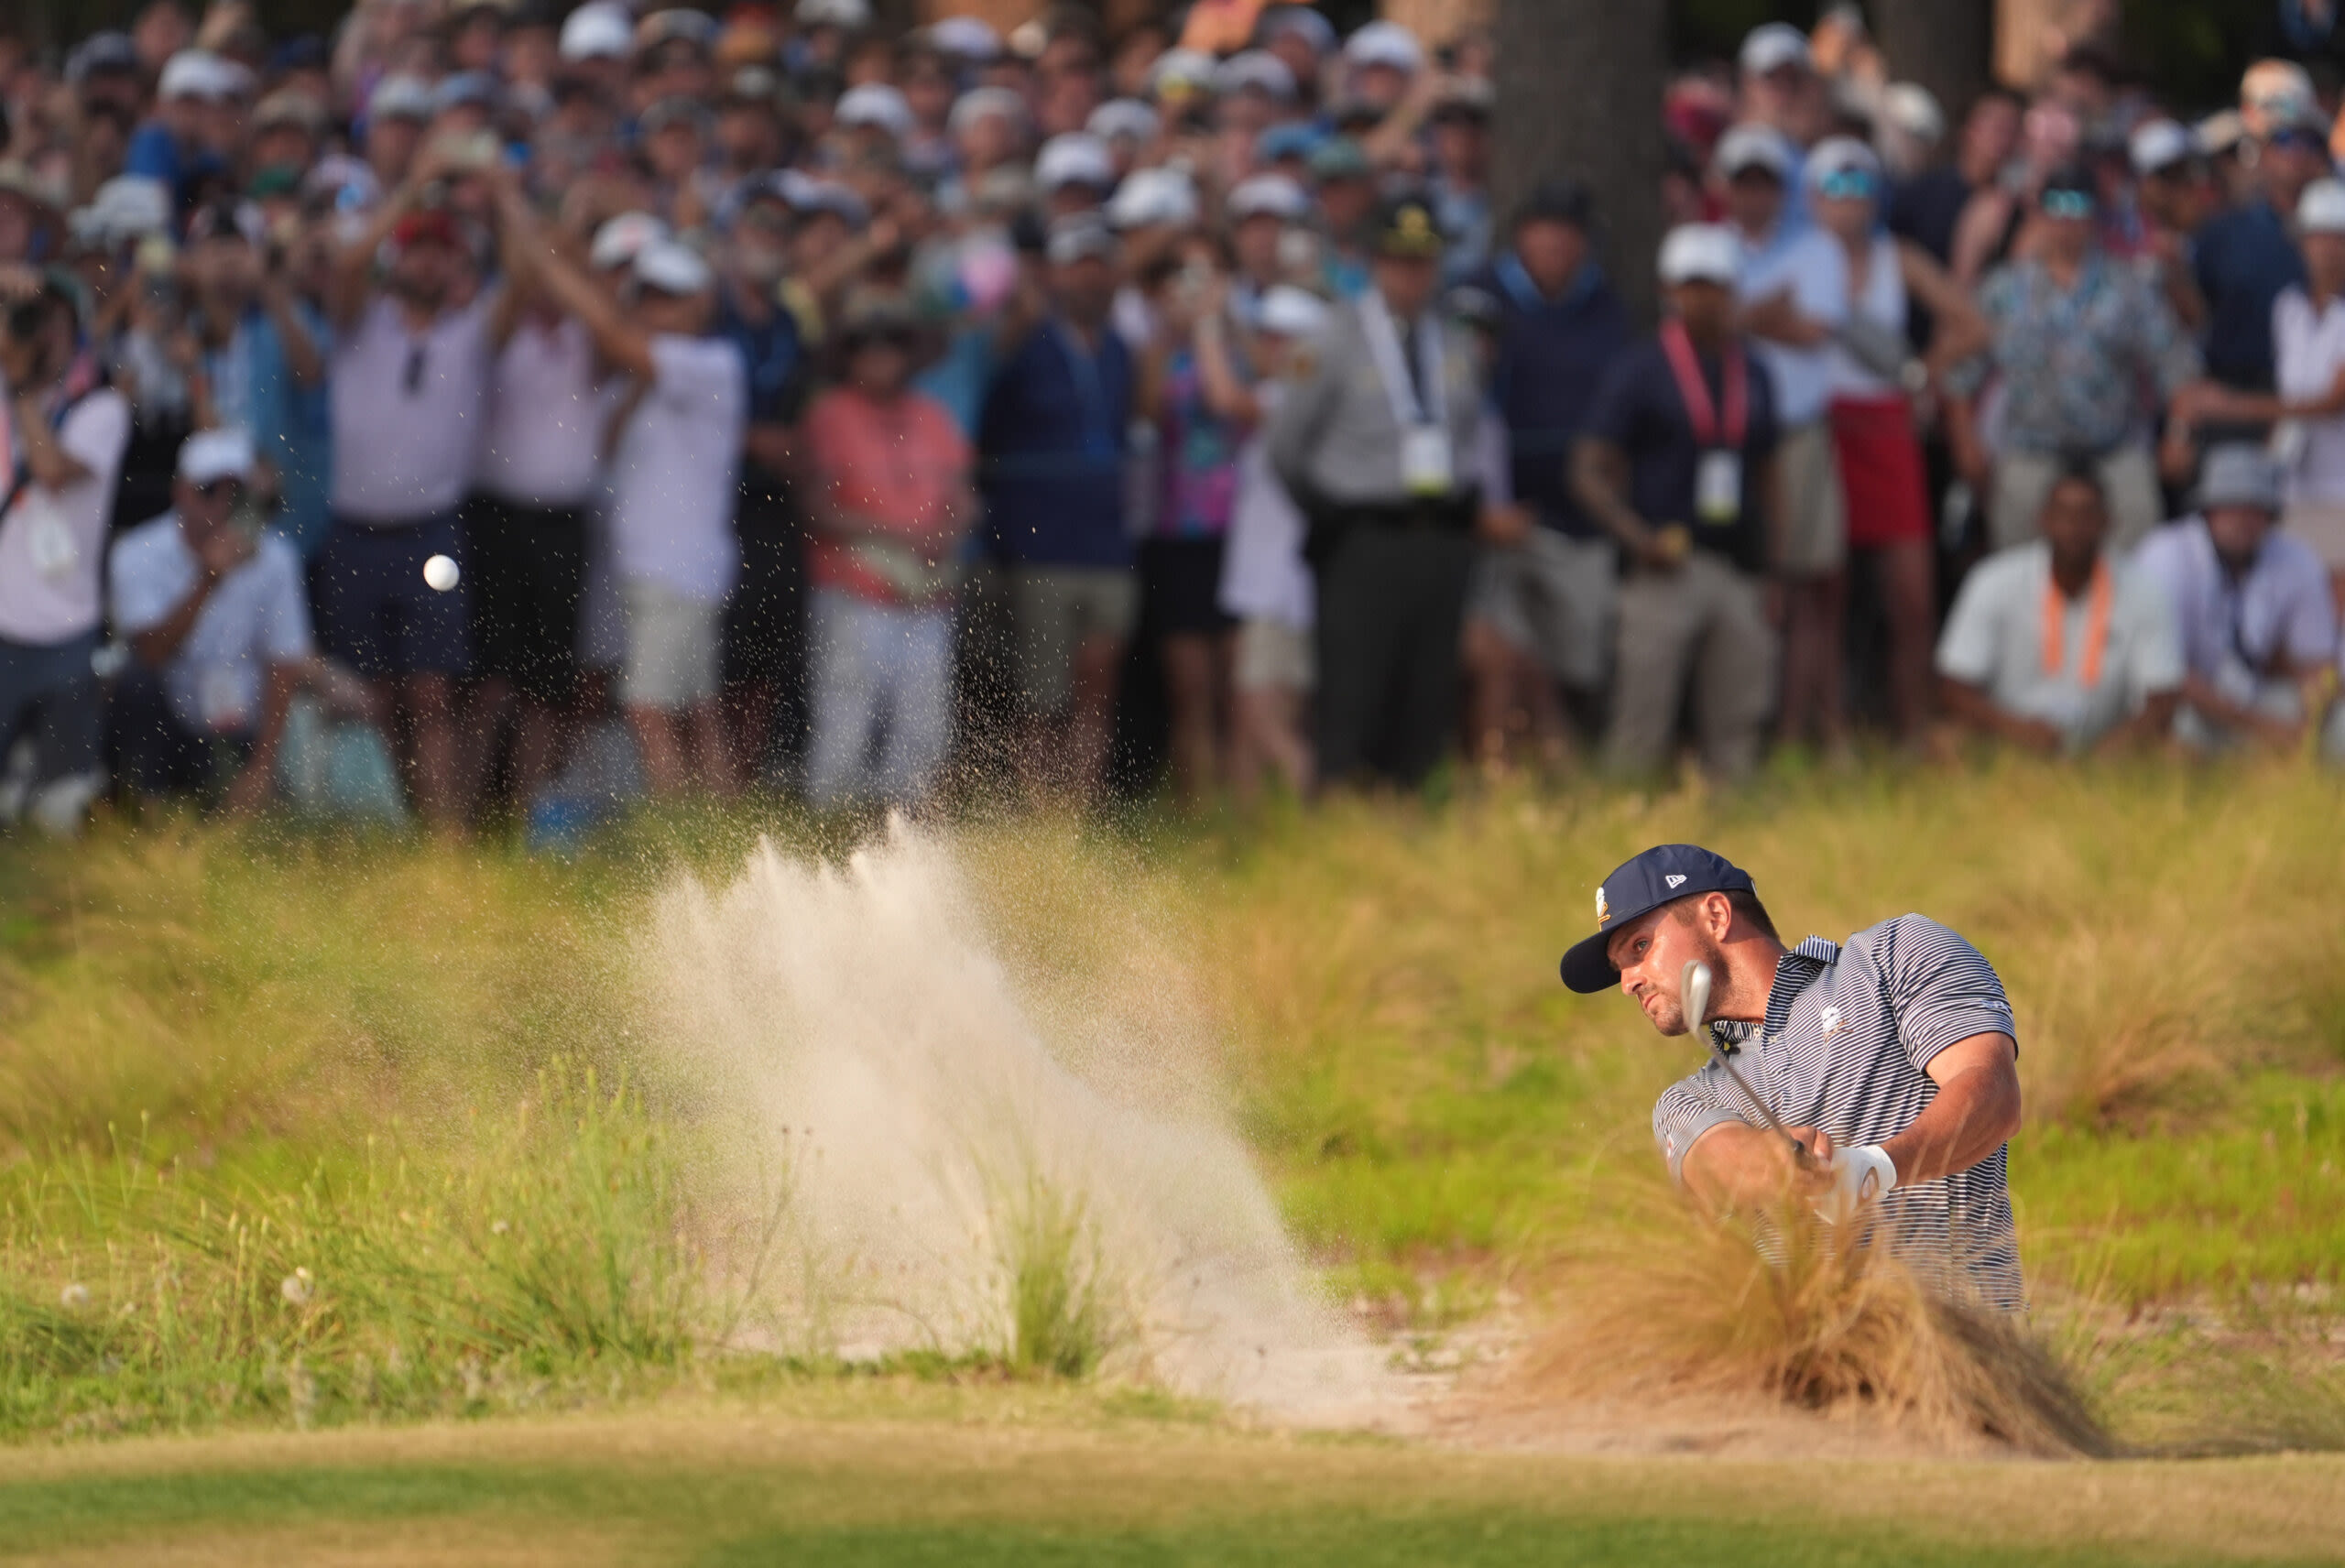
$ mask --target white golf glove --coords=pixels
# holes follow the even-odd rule
[[[1816,1211],[1827,1223],[1840,1224],[1856,1215],[1863,1206],[1884,1197],[1898,1185],[1895,1165],[1880,1145],[1837,1149],[1829,1168],[1835,1185],[1816,1200]]]

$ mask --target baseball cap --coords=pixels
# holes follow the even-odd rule
[[[2233,441],[2212,448],[2205,459],[2198,492],[2198,506],[2201,511],[2217,506],[2251,506],[2276,515],[2282,503],[2279,470],[2261,446]]]
[[[929,43],[941,53],[976,63],[988,63],[999,58],[1002,48],[1000,35],[991,25],[976,16],[955,16],[940,18],[930,26],[927,35]]]
[[[1620,972],[1607,954],[1607,945],[1613,932],[1664,904],[1710,892],[1756,892],[1751,877],[1711,851],[1693,844],[1674,844],[1648,848],[1613,870],[1598,888],[1594,898],[1598,931],[1572,946],[1560,962],[1562,983],[1577,994],[1594,994],[1619,984]],[[1679,234],[1700,225],[1686,225],[1674,232]]]
[[[462,238],[454,219],[445,208],[428,207],[410,211],[398,220],[391,233],[392,245],[402,250],[418,244],[433,243],[452,246],[461,246]]]
[[[126,33],[112,29],[93,34],[74,49],[67,58],[63,74],[68,83],[78,87],[94,74],[136,75],[141,67],[136,47]]]
[[[1245,91],[1259,91],[1283,103],[1295,97],[1296,84],[1292,71],[1284,61],[1266,49],[1249,49],[1237,54],[1223,61],[1214,73],[1214,87],[1224,96]]]
[[[1378,212],[1372,249],[1380,256],[1411,259],[1437,259],[1445,250],[1445,241],[1429,203],[1420,195],[1407,194],[1387,200]]]
[[[1412,74],[1423,65],[1423,50],[1413,32],[1399,23],[1380,19],[1363,25],[1346,40],[1343,51],[1346,61],[1355,67],[1385,66]]]
[[[496,77],[485,71],[467,71],[452,74],[442,79],[434,89],[431,95],[432,112],[436,114],[459,107],[475,106],[495,110],[502,96],[502,85]]]
[[[1921,143],[1933,146],[1943,139],[1947,127],[1944,111],[1936,97],[1922,85],[1910,82],[1896,82],[1882,90],[1881,113],[1887,123]]]
[[[889,83],[867,82],[851,88],[838,99],[834,111],[834,124],[843,127],[870,127],[879,129],[899,139],[912,131],[916,119],[901,92]]]
[[[184,440],[178,452],[176,476],[199,487],[225,479],[250,479],[256,462],[255,441],[249,432],[238,427],[224,427],[197,431]]]
[[[1229,191],[1224,207],[1232,223],[1262,215],[1270,215],[1291,221],[1300,217],[1309,209],[1309,199],[1300,185],[1284,175],[1265,172],[1242,180]]]
[[[663,221],[650,213],[638,211],[621,213],[604,222],[594,232],[589,249],[589,265],[597,272],[631,263],[648,245],[669,238],[670,229]]]
[[[1082,132],[1065,132],[1045,142],[1036,158],[1034,172],[1036,185],[1048,193],[1073,183],[1095,186],[1104,191],[1115,183],[1114,167],[1107,147],[1099,137]]]
[[[2283,125],[2294,124],[2307,112],[2317,114],[2315,90],[2308,72],[2295,61],[2264,58],[2251,64],[2241,77],[2238,105],[2247,132],[2259,136]]]
[[[1431,116],[1436,122],[1445,119],[1458,119],[1487,122],[1494,112],[1496,105],[1495,89],[1489,82],[1477,78],[1459,81],[1445,90],[1434,105]]]
[[[2309,182],[2300,196],[2296,212],[2296,223],[2300,232],[2309,234],[2345,234],[2345,182],[2332,178],[2325,178]]]
[[[704,51],[711,47],[718,31],[718,24],[708,14],[690,7],[673,7],[655,11],[644,16],[637,26],[634,41],[638,53],[648,52],[666,43],[681,40]]]
[[[1363,179],[1371,176],[1372,167],[1364,149],[1356,138],[1339,136],[1325,138],[1314,147],[1308,157],[1309,171],[1315,180],[1324,181],[1341,179]]]
[[[833,26],[849,31],[858,31],[871,27],[872,12],[867,0],[798,0],[792,17],[799,27]]]
[[[159,99],[195,98],[216,102],[238,95],[249,82],[249,72],[237,62],[206,49],[187,49],[171,55],[158,77],[157,91]]]
[[[1739,67],[1745,75],[1764,75],[1788,66],[1807,70],[1813,65],[1808,38],[1798,28],[1783,22],[1769,22],[1751,30],[1743,39],[1738,57]]]
[[[987,115],[998,115],[1008,120],[1014,125],[1023,125],[1026,118],[1025,101],[1015,90],[999,85],[985,85],[971,90],[955,100],[948,115],[948,130],[957,133]]]
[[[1255,322],[1262,332],[1292,338],[1314,336],[1325,325],[1328,307],[1323,299],[1304,289],[1292,284],[1276,284],[1262,295]]]
[[[1591,224],[1594,206],[1589,192],[1580,181],[1568,176],[1556,176],[1542,181],[1528,196],[1515,213],[1516,224],[1544,221],[1564,223],[1585,230]]]
[[[1864,143],[1849,136],[1830,136],[1810,149],[1803,169],[1803,180],[1811,190],[1821,190],[1827,182],[1846,175],[1861,174],[1878,179],[1881,171],[1879,158]]]
[[[1053,265],[1063,265],[1085,258],[1113,259],[1119,251],[1115,233],[1095,213],[1074,213],[1059,219],[1050,226],[1045,249],[1046,257]]]
[[[591,0],[567,16],[558,35],[558,53],[562,60],[573,62],[598,59],[627,59],[633,51],[633,27],[625,7],[604,0]]]
[[[1731,126],[1720,138],[1713,157],[1713,166],[1729,180],[1750,169],[1763,169],[1780,180],[1787,179],[1796,161],[1794,151],[1783,133],[1765,124],[1747,122]]]
[[[676,296],[695,295],[709,287],[714,276],[706,262],[694,251],[677,240],[662,237],[647,244],[636,254],[631,269],[636,282],[662,293]]]
[[[1336,38],[1333,24],[1321,13],[1309,5],[1287,4],[1271,6],[1262,13],[1257,24],[1256,35],[1259,41],[1266,45],[1287,36],[1300,36],[1307,41],[1318,55],[1324,57],[1336,48]]]
[[[1680,225],[1666,235],[1659,252],[1658,269],[1659,279],[1665,287],[1701,280],[1732,288],[1740,271],[1739,244],[1733,232],[1723,225],[1699,223]]]
[[[1125,137],[1144,141],[1156,135],[1162,121],[1153,107],[1138,99],[1119,98],[1102,103],[1090,115],[1084,128],[1090,134],[1106,141]]]
[[[1135,170],[1122,183],[1106,207],[1107,219],[1118,230],[1163,225],[1183,226],[1196,223],[1200,209],[1194,187],[1185,174],[1167,167]]]
[[[404,74],[387,77],[377,84],[367,102],[367,116],[370,120],[406,119],[428,119],[433,112],[433,93],[431,86],[418,77]]]
[[[281,125],[295,125],[314,135],[322,130],[326,118],[324,108],[308,93],[292,89],[281,89],[266,96],[256,106],[252,116],[256,130]]]
[[[2237,110],[2223,110],[2203,118],[2195,127],[2198,142],[2209,156],[2219,156],[2234,151],[2244,138],[2246,132],[2242,118]]]
[[[1258,137],[1256,145],[1257,158],[1265,163],[1272,163],[1289,158],[1309,158],[1325,138],[1318,127],[1307,122],[1299,121],[1270,127]]]
[[[119,175],[99,186],[89,207],[83,210],[91,230],[110,244],[168,232],[173,220],[174,203],[170,186],[158,179],[134,175]]]
[[[2134,128],[2128,140],[2129,163],[2137,176],[2150,176],[2186,162],[2200,153],[2199,140],[2190,129],[2172,120],[2153,120]]]
[[[1147,81],[1148,92],[1160,100],[1170,95],[1210,91],[1214,84],[1217,64],[1211,54],[1196,49],[1176,48],[1166,51],[1157,59],[1149,71]]]
[[[686,93],[670,93],[657,99],[643,110],[638,122],[639,129],[648,134],[681,124],[705,132],[709,116],[701,98]]]

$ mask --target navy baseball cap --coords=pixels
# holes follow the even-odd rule
[[[1606,953],[1609,939],[1626,924],[1663,905],[1707,892],[1756,892],[1751,877],[1718,855],[1697,845],[1678,844],[1650,847],[1616,868],[1598,888],[1594,898],[1598,931],[1575,944],[1561,960],[1562,983],[1578,994],[1600,992],[1619,983],[1620,972]]]

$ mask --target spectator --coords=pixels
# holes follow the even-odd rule
[[[1336,299],[1355,299],[1369,288],[1371,270],[1369,236],[1377,204],[1377,189],[1371,165],[1357,140],[1340,135],[1323,141],[1309,153],[1308,165],[1322,228],[1320,289]]]
[[[1658,334],[1616,358],[1601,385],[1574,455],[1574,488],[1580,506],[1617,539],[1631,564],[1622,588],[1608,762],[1620,774],[1648,774],[1667,763],[1679,713],[1690,693],[1704,767],[1720,778],[1740,778],[1756,767],[1769,702],[1773,648],[1761,588],[1782,528],[1775,516],[1777,423],[1772,376],[1735,330],[1734,289],[1742,266],[1740,237],[1724,226],[1690,225],[1673,230],[1661,249],[1659,273],[1671,309]]]
[[[2262,452],[2249,445],[2217,446],[2207,455],[2196,514],[2158,529],[2141,550],[2141,570],[2165,591],[2176,617],[2185,668],[2175,734],[2194,749],[2222,749],[2250,741],[2284,748],[2302,744],[2308,724],[2317,721],[2338,659],[2338,620],[2323,564],[2308,546],[2274,528],[2281,505],[2278,472]]]
[[[2171,120],[2155,120],[2136,127],[2129,141],[2129,161],[2135,176],[2139,215],[2144,228],[2144,258],[2180,323],[2196,333],[2207,325],[2207,304],[2199,293],[2192,265],[2194,236],[2206,219],[2213,183],[2196,132]]]
[[[1137,617],[1137,592],[1124,525],[1123,448],[1134,405],[1135,369],[1130,352],[1110,324],[1119,249],[1114,233],[1095,216],[1078,212],[1053,224],[1047,244],[1049,312],[1006,356],[985,406],[980,430],[983,487],[993,540],[1009,572],[1020,723],[1019,764],[1031,788],[1057,787],[1086,799],[1098,786],[1109,730],[1117,671]]]
[[[1779,735],[1787,741],[1816,740],[1829,752],[1845,746],[1838,696],[1840,575],[1846,560],[1848,522],[1827,417],[1833,374],[1832,341],[1849,311],[1849,262],[1838,241],[1787,214],[1788,188],[1798,173],[1796,149],[1769,125],[1745,124],[1723,136],[1713,163],[1725,186],[1726,211],[1740,242],[1742,322],[1768,371],[1778,440],[1773,460],[1784,491],[1772,569],[1782,576],[1783,641]]]
[[[2038,199],[2040,243],[2035,256],[2001,268],[1981,288],[1979,303],[1991,338],[1988,355],[1950,377],[1947,414],[1950,444],[1965,479],[1990,500],[1990,535],[1999,550],[2031,539],[2063,453],[2088,452],[2099,462],[2111,520],[2111,548],[2127,551],[2155,526],[2162,510],[2157,465],[2143,435],[2155,407],[2143,405],[2145,388],[2187,413],[2199,393],[2200,358],[2157,290],[2134,269],[2113,263],[2100,249],[2095,222],[2099,201],[2089,175],[2074,170],[2047,180]],[[2001,376],[2001,436],[1991,455],[1971,407],[1989,365]]]
[[[2110,558],[2105,548],[2110,524],[2099,464],[2081,454],[2062,467],[2047,492],[2036,539],[1997,552],[1970,572],[1958,594],[1936,657],[1942,706],[1954,724],[1969,732],[2046,755],[2074,755],[2162,742],[2172,728],[2184,671],[2171,609],[2158,583]]]
[[[470,670],[469,598],[458,512],[475,465],[489,367],[494,295],[479,291],[471,256],[451,211],[425,203],[425,188],[444,173],[437,158],[420,160],[411,178],[338,254],[328,308],[336,334],[329,365],[333,459],[332,529],[319,559],[321,630],[326,649],[372,685],[377,710],[392,717],[394,739],[419,813],[434,828],[453,829],[463,822],[453,682]],[[393,256],[378,287],[372,276],[376,253],[387,243]],[[453,579],[426,565],[442,557],[459,568]]]
[[[2326,145],[2328,127],[2308,94],[2283,96],[2264,107],[2252,165],[2254,188],[2249,199],[2209,221],[2198,234],[2194,253],[2198,286],[2209,308],[2205,354],[2208,372],[2218,382],[2239,390],[2267,393],[2273,386],[2272,310],[2282,289],[2304,282],[2303,265],[2286,224],[2307,186],[2332,170]]]
[[[1825,135],[1829,124],[1830,105],[1828,86],[1816,70],[1807,37],[1787,23],[1772,22],[1752,29],[1743,39],[1738,58],[1740,90],[1738,118],[1773,129],[1795,149],[1804,148]],[[1786,181],[1796,172],[1795,167],[1783,171]]]
[[[1455,724],[1458,645],[1478,500],[1470,461],[1480,442],[1481,401],[1472,343],[1434,308],[1441,238],[1426,202],[1410,196],[1387,202],[1375,223],[1375,260],[1369,290],[1335,311],[1309,365],[1282,400],[1269,440],[1272,469],[1309,518],[1308,551],[1316,579],[1319,769],[1323,783],[1348,784],[1377,779],[1413,789],[1439,762]]]
[[[115,695],[114,735],[124,784],[136,794],[214,793],[234,814],[250,814],[269,802],[290,702],[313,652],[300,559],[289,541],[258,529],[252,502],[260,473],[253,439],[242,430],[218,428],[191,436],[180,453],[173,509],[118,537],[110,557],[111,615],[115,631],[129,641],[136,661]]]
[[[929,796],[950,744],[954,579],[959,543],[975,517],[970,446],[943,404],[909,387],[916,333],[909,309],[891,301],[866,305],[848,315],[836,345],[842,380],[809,408],[804,429],[813,470],[810,495],[813,704],[807,792],[818,807],[862,800],[917,806]]]
[[[1571,694],[1584,721],[1598,715],[1608,671],[1618,580],[1615,541],[1577,503],[1568,480],[1571,453],[1606,371],[1632,341],[1628,316],[1594,255],[1592,204],[1584,186],[1557,179],[1536,188],[1514,215],[1510,246],[1477,281],[1498,302],[1498,351],[1491,379],[1493,406],[1507,432],[1512,496],[1537,524],[1518,541],[1485,551],[1469,604],[1468,617],[1490,635],[1476,641],[1486,663],[1475,671],[1476,710],[1469,732],[1484,746],[1519,708],[1552,745],[1561,746],[1561,717],[1550,683]]]
[[[1304,548],[1305,520],[1271,468],[1265,428],[1274,416],[1297,358],[1325,327],[1326,307],[1315,295],[1290,285],[1275,285],[1261,296],[1254,319],[1254,343],[1261,374],[1248,390],[1251,402],[1218,593],[1220,607],[1238,622],[1233,665],[1232,785],[1240,801],[1253,800],[1264,770],[1272,770],[1297,799],[1308,796],[1314,765],[1303,716],[1316,678],[1313,645],[1315,597]]]
[[[2018,146],[2024,103],[2009,89],[1989,87],[1975,99],[1964,117],[1953,162],[1923,171],[1894,185],[1884,213],[1890,232],[1918,245],[1943,267],[1952,263],[1956,232],[1965,207],[1974,193],[1993,185]]]
[[[1915,410],[1907,392],[1907,372],[1921,369],[1907,353],[1909,301],[1926,305],[1935,322],[1932,361],[1941,366],[1963,361],[1985,346],[1986,330],[1965,295],[1918,245],[1894,239],[1877,223],[1881,172],[1872,151],[1849,137],[1832,137],[1810,151],[1805,176],[1817,228],[1842,249],[1847,289],[1840,329],[1829,346],[1829,425],[1847,522],[1849,550],[1870,558],[1888,637],[1887,691],[1892,731],[1908,745],[1921,742],[1927,715],[1935,609],[1934,535]],[[1819,717],[1827,741],[1837,736],[1841,721],[1840,669],[1846,576],[1838,571],[1820,576],[1790,613],[1814,615]]]
[[[78,282],[51,270],[36,276],[30,296],[8,299],[0,324],[0,389],[5,389],[8,488],[0,501],[0,766],[22,738],[37,742],[31,813],[49,832],[67,833],[77,830],[87,805],[102,788],[100,698],[93,664],[101,617],[100,583],[109,503],[130,433],[130,412],[123,396],[104,385],[100,366],[84,343]]]
[[[620,696],[653,790],[671,796],[695,785],[725,794],[734,785],[718,706],[719,631],[724,599],[738,574],[733,526],[747,409],[747,376],[738,348],[715,332],[714,275],[696,254],[670,239],[648,244],[634,256],[625,307],[559,251],[539,240],[529,246],[530,273],[563,310],[584,324],[603,361],[637,382],[637,401],[623,420],[610,456],[610,514],[615,565],[625,605],[627,644]],[[509,183],[499,194],[507,226],[524,232],[531,221]]]
[[[234,172],[232,136],[235,103],[250,82],[245,68],[209,50],[184,49],[170,57],[157,81],[155,115],[138,127],[129,142],[123,172],[163,181],[182,211],[193,205],[213,181],[225,181]]]

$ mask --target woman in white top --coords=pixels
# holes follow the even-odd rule
[[[1926,483],[1912,394],[1924,386],[1931,368],[1911,361],[1906,336],[1909,301],[1919,300],[1936,318],[1930,366],[1954,364],[1987,345],[1987,331],[1967,297],[1927,254],[1877,226],[1881,169],[1872,150],[1852,138],[1834,136],[1811,150],[1805,167],[1811,207],[1820,227],[1841,245],[1847,258],[1848,310],[1831,342],[1828,416],[1846,508],[1849,552],[1871,557],[1889,640],[1886,683],[1892,725],[1901,742],[1918,743],[1926,725],[1935,628],[1934,546]],[[1845,607],[1845,577],[1838,574],[1809,590],[1799,612],[1823,619],[1836,650]],[[1826,681],[1820,717],[1827,747],[1839,738],[1841,717],[1837,659]]]
[[[2345,183],[2330,178],[2307,185],[2297,204],[2296,223],[2307,281],[2285,289],[2274,300],[2272,324],[2277,396],[2220,392],[2208,394],[2194,410],[2196,417],[2276,422],[2271,446],[2288,478],[2283,527],[2311,547],[2327,566],[2337,604],[2345,609]]]

